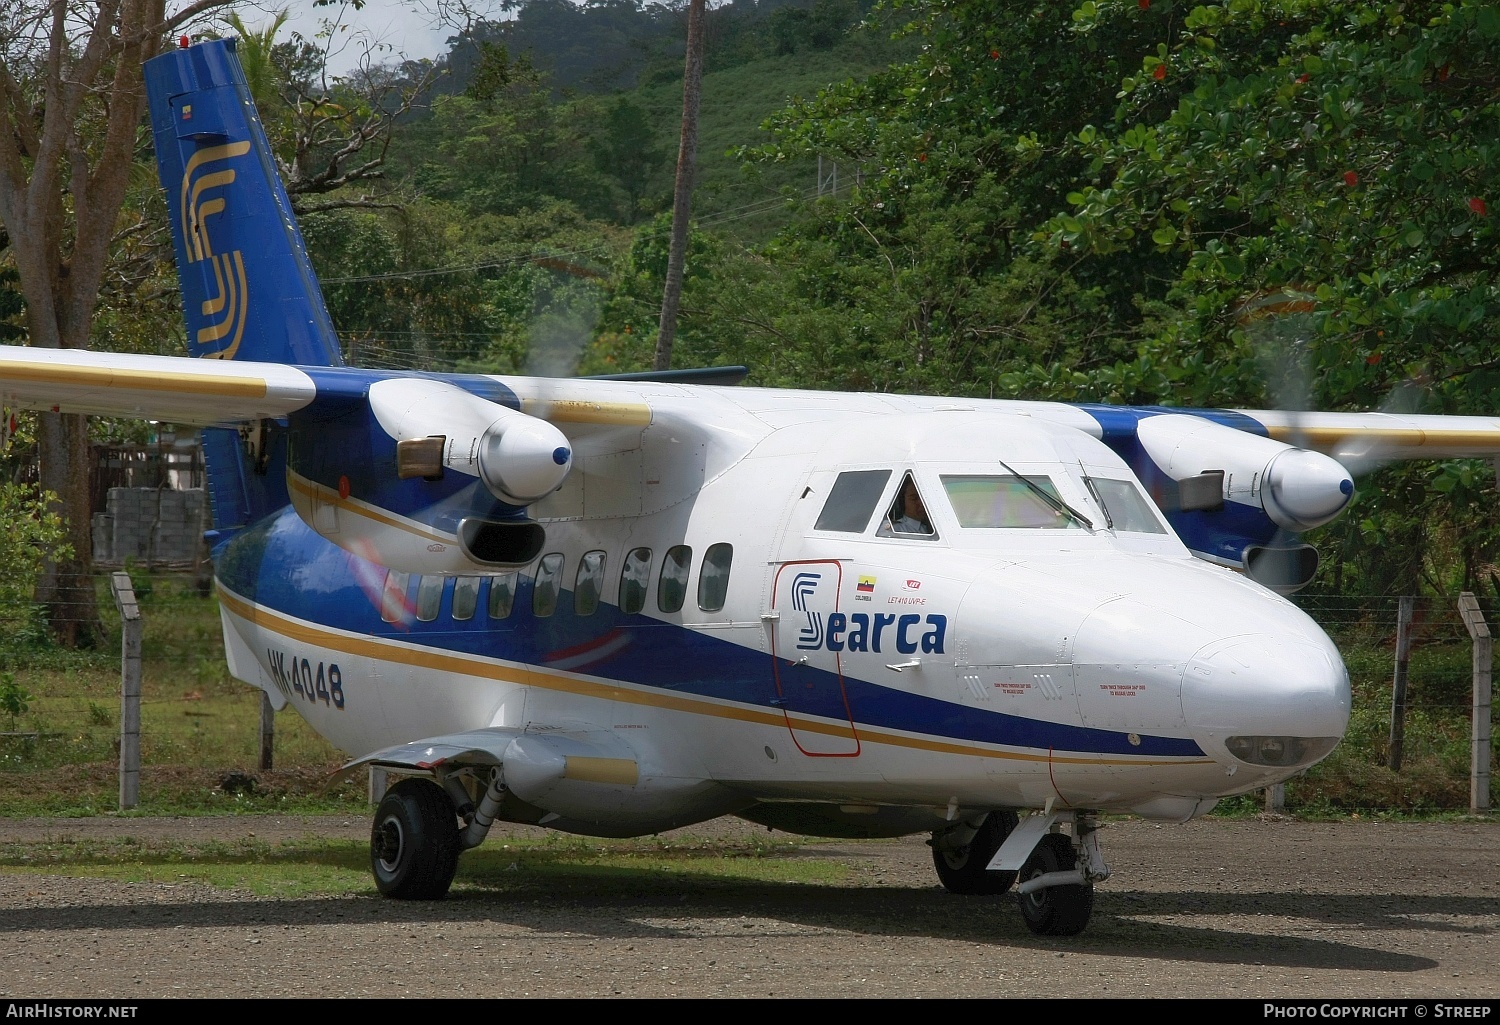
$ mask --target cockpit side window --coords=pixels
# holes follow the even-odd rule
[[[868,526],[883,493],[892,471],[887,469],[845,471],[839,474],[814,526],[816,530],[863,533]]]
[[[932,526],[930,516],[912,474],[908,472],[904,477],[878,531],[878,536],[926,540],[935,540],[937,535]]]
[[[1117,531],[1162,534],[1167,532],[1153,512],[1145,497],[1135,485],[1128,481],[1086,477],[1085,481],[1105,514],[1108,526]]]

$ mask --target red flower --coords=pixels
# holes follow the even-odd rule
[[[1380,363],[1382,356],[1380,352],[1375,352],[1367,356],[1366,361],[1368,365],[1376,365]]]
[[[999,51],[996,49],[992,49],[989,53],[990,59],[999,59],[1000,55]]]
[[[1485,200],[1479,197],[1473,197],[1468,200],[1468,206],[1472,211],[1480,216],[1487,216],[1487,208]]]
[[[927,156],[925,152],[917,154],[917,158],[919,162],[926,162]]]
[[[1165,64],[1158,64],[1153,71],[1153,77],[1158,81],[1163,80],[1166,76],[1167,70]]]
[[[1353,187],[1357,185],[1359,181],[1358,175],[1352,171],[1346,171],[1343,176],[1344,183],[1349,187]]]
[[[1138,8],[1143,11],[1147,10],[1150,6],[1150,0],[1138,0]]]
[[[1307,83],[1310,79],[1310,74],[1306,73],[1300,75],[1296,80],[1297,83]]]
[[[1446,81],[1451,73],[1451,64],[1445,64],[1437,70],[1437,77],[1439,81]]]

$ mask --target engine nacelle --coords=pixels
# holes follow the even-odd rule
[[[345,549],[389,569],[418,574],[463,575],[521,567],[535,559],[545,543],[545,527],[524,517],[520,509],[560,488],[572,466],[572,448],[567,437],[551,424],[443,382],[414,378],[380,380],[368,389],[368,409],[333,420],[311,420],[293,425],[287,476],[289,497],[301,518],[322,536]]]
[[[1156,465],[1171,479],[1180,483],[1222,471],[1221,500],[1262,509],[1277,526],[1298,533],[1328,523],[1344,510],[1354,492],[1353,478],[1340,463],[1320,453],[1296,447],[1190,415],[1165,414],[1143,418],[1137,428],[1137,440]]]
[[[497,499],[513,506],[527,506],[561,487],[572,465],[572,447],[566,436],[550,423],[487,400],[448,383],[406,378],[378,382],[369,389],[369,404],[377,422],[398,444],[398,474],[403,477],[434,477],[434,471],[450,470],[478,477]]]

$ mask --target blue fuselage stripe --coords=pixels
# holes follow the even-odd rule
[[[271,610],[338,630],[424,645],[439,650],[611,679],[644,687],[755,706],[779,713],[782,708],[769,655],[716,636],[600,603],[593,615],[575,615],[571,593],[563,591],[553,615],[539,618],[532,613],[532,580],[521,576],[510,616],[494,621],[486,616],[487,583],[481,589],[474,618],[462,621],[451,618],[452,582],[446,586],[440,613],[432,622],[385,623],[378,614],[385,571],[314,534],[290,508],[236,537],[224,552],[217,569],[220,580],[232,591]],[[1137,756],[1202,757],[1203,751],[1190,739],[1141,735],[1134,744],[1127,733],[1060,724],[978,709],[844,676],[841,698],[838,675],[803,666],[797,713],[844,720],[844,696],[857,725],[940,738],[1048,751]]]

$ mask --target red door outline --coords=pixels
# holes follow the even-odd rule
[[[790,734],[799,751],[808,757],[857,757],[861,751],[861,740],[850,709],[842,673],[841,654],[832,651],[840,701],[848,724],[847,732],[823,723],[815,724],[800,718],[803,733],[800,737],[788,706],[791,700],[788,687],[783,684],[781,657],[779,647],[782,625],[777,604],[780,594],[781,573],[789,568],[815,566],[832,568],[834,579],[834,596],[833,611],[837,613],[842,587],[842,564],[835,560],[820,559],[784,562],[778,568],[773,582],[772,609],[779,613],[771,631],[771,652],[773,673],[778,699]],[[827,751],[809,750],[803,741],[812,739],[809,735],[843,739],[853,743],[853,751]],[[789,658],[788,665],[798,664],[801,660]]]

